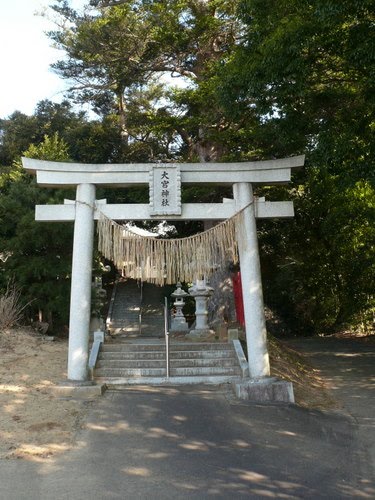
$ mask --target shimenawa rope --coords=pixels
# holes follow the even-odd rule
[[[127,276],[142,278],[142,280],[161,285],[168,284],[173,284],[178,281],[191,282],[204,276],[208,277],[215,269],[225,266],[230,262],[238,263],[238,254],[237,237],[240,232],[243,221],[244,211],[254,202],[251,202],[231,217],[211,228],[195,235],[183,238],[165,239],[136,235],[120,224],[108,218],[101,211],[97,227],[98,237],[98,248],[104,257],[112,261],[118,269],[123,269]]]

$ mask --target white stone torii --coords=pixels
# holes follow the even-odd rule
[[[114,220],[222,220],[230,217],[246,206],[243,229],[238,236],[238,242],[241,270],[249,369],[251,378],[267,377],[270,373],[267,347],[263,297],[256,226],[256,218],[283,217],[294,217],[293,202],[267,202],[263,199],[254,199],[252,185],[286,183],[291,180],[291,168],[304,166],[304,155],[284,159],[252,162],[225,163],[155,164],[87,164],[56,162],[22,158],[24,168],[37,177],[37,183],[45,187],[67,188],[76,187],[76,202],[65,201],[63,205],[36,205],[36,221],[74,221],[74,235],[72,269],[69,332],[68,380],[79,383],[88,380],[88,352],[91,305],[91,293],[94,223],[101,213]],[[105,200],[96,200],[96,186],[123,187],[129,188],[135,185],[151,185],[152,173],[163,168],[170,172],[175,167],[178,187],[182,184],[233,185],[234,200],[225,203],[183,204],[173,212],[156,212],[145,204],[106,204]]]

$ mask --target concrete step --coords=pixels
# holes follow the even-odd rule
[[[105,360],[109,362],[112,360],[123,360],[146,359],[165,359],[166,356],[165,351],[161,350],[159,351],[128,351],[130,352],[123,351],[119,351],[111,352],[113,351],[105,352],[100,352],[98,359],[101,360]]]
[[[191,376],[177,377],[175,376],[167,378],[166,376],[162,377],[115,377],[111,378],[105,377],[100,377],[96,378],[98,383],[105,383],[109,390],[120,390],[125,388],[130,385],[170,386],[192,384],[212,384],[216,385],[230,383],[230,382],[240,380],[238,376],[226,375],[222,376],[218,374],[213,376]]]
[[[108,329],[110,330],[115,328],[120,329],[127,329],[125,328],[134,329],[138,329],[139,331],[139,322],[138,320],[134,321],[121,320],[117,320],[108,324]]]
[[[134,308],[124,307],[114,306],[113,311],[118,314],[125,315],[129,317],[138,317],[140,313],[140,312],[139,308]]]
[[[152,324],[153,323],[147,324],[146,324],[143,322],[142,321],[141,328],[142,332],[156,332],[156,331],[164,334],[164,325]]]
[[[142,359],[165,359],[165,348],[164,350],[152,351],[101,351],[99,355],[99,360]],[[170,359],[225,359],[234,359],[233,351],[228,351],[213,350],[209,351],[170,351]]]
[[[240,375],[240,370],[233,366],[197,366],[187,367],[170,368],[171,376],[196,376],[203,375],[207,376],[220,375]]]
[[[165,366],[161,368],[108,368],[110,367],[95,369],[95,378],[100,377],[110,378],[127,377],[161,377],[166,376],[166,368]]]
[[[137,317],[138,318],[122,319],[121,318],[113,319],[109,324],[109,326],[122,327],[135,325],[139,325],[139,318]]]
[[[156,343],[142,343],[115,342],[111,343],[106,343],[102,345],[102,352],[108,352],[125,351],[129,352],[134,351],[156,351],[165,349],[165,346],[164,342]],[[170,351],[197,351],[195,352],[203,351],[207,352],[212,351],[220,351],[218,350],[234,352],[231,344],[227,343],[174,343],[170,342]]]
[[[116,301],[116,298],[113,307],[114,311],[126,311],[130,313],[136,313],[140,311],[140,307],[139,303],[129,302],[125,302],[118,299],[118,296]]]
[[[103,369],[118,369],[116,368],[125,369],[142,368],[146,369],[166,368],[166,361],[164,357],[159,359],[136,359],[128,360],[130,359],[122,360],[110,360],[108,363],[108,360],[98,360],[96,366],[96,370]]]
[[[119,297],[117,292],[115,297],[115,301],[113,305],[113,309],[116,310],[120,311],[124,310],[135,313],[140,311],[140,305],[139,300],[138,298],[130,301],[126,301]]]
[[[161,377],[166,376],[166,368],[110,368],[100,368],[95,370],[95,377],[102,377],[115,378],[124,377]],[[170,372],[171,376],[181,377],[186,376],[213,376],[218,375],[225,376],[240,376],[240,371],[233,367],[183,367],[179,368],[170,368]]]
[[[154,328],[156,327],[162,329],[164,332],[164,318],[146,318],[146,319],[142,317],[141,321],[142,327],[143,328]]]
[[[111,334],[131,333],[135,333],[138,334],[139,332],[139,326],[131,325],[133,326],[114,327],[110,327],[109,330]]]
[[[163,316],[164,314],[164,309],[163,304],[146,304],[142,303],[141,310],[142,308],[142,314],[144,315],[148,315]]]
[[[136,325],[139,326],[139,320],[138,318],[134,320],[120,320],[118,319],[110,322],[109,326],[118,328],[119,327],[125,327],[129,326],[132,327]]]
[[[163,368],[166,364],[166,359],[161,357],[157,359],[154,358],[150,359],[119,359],[115,360],[99,359],[96,366],[97,369],[118,368],[124,369],[133,368]],[[233,367],[235,363],[234,358],[215,358],[211,359],[170,359],[170,369],[179,368],[212,367],[223,368],[221,367],[229,368]]]
[[[185,342],[170,340],[169,348],[170,352],[170,379],[166,379],[166,349],[164,340],[145,340],[145,335],[142,334],[139,340],[131,340],[132,326],[118,328],[119,336],[114,337],[113,341],[102,345],[95,371],[95,379],[117,387],[124,385],[141,383],[142,384],[157,385],[161,383],[213,383],[218,384],[241,378],[241,371],[235,351],[232,343],[223,342],[217,343],[193,342],[189,341]],[[164,331],[164,316],[152,314],[143,316],[142,332],[146,330],[146,335],[162,336]],[[133,327],[134,334],[138,331],[138,317]],[[116,325],[120,325],[121,321],[116,319]],[[125,333],[121,337],[121,332]]]

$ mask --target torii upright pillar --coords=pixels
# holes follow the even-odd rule
[[[236,210],[240,210],[248,205],[244,212],[243,223],[241,226],[241,234],[237,234],[241,272],[241,276],[246,332],[246,337],[248,349],[248,359],[250,376],[254,378],[261,377],[265,377],[270,375],[270,367],[267,346],[267,336],[265,320],[263,295],[255,214],[255,206],[252,185],[249,183],[235,183],[233,186],[233,192],[236,205]]]
[[[72,381],[86,381],[88,373],[89,330],[91,307],[91,290],[93,253],[95,197],[96,189],[94,184],[78,184],[77,189],[75,208],[74,237],[72,267],[70,312],[69,329],[68,372],[68,379]]]

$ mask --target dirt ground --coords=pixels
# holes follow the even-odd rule
[[[300,406],[311,409],[328,410],[338,410],[341,408],[340,404],[332,395],[328,381],[323,378],[318,369],[313,366],[302,354],[285,343],[269,335],[268,342],[268,347],[270,359],[271,371],[271,375],[289,381],[293,383],[293,389],[296,403]]]
[[[0,458],[24,458],[32,460],[42,460],[54,455],[62,453],[79,444],[77,440],[77,431],[84,425],[86,414],[93,402],[89,402],[57,398],[52,393],[51,388],[66,379],[67,350],[68,346],[66,339],[48,340],[38,333],[26,328],[18,328],[0,333]],[[269,344],[272,371],[272,375],[293,381],[297,404],[309,408],[330,409],[338,407],[323,380],[319,376],[319,372],[306,362],[301,355],[284,344],[271,338]]]
[[[51,394],[51,387],[66,379],[67,340],[48,341],[39,334],[30,329],[20,328],[0,333],[0,458],[27,458],[36,460],[46,458],[52,455],[64,452],[76,444],[76,433],[83,424],[90,403],[85,402],[59,399]]]

